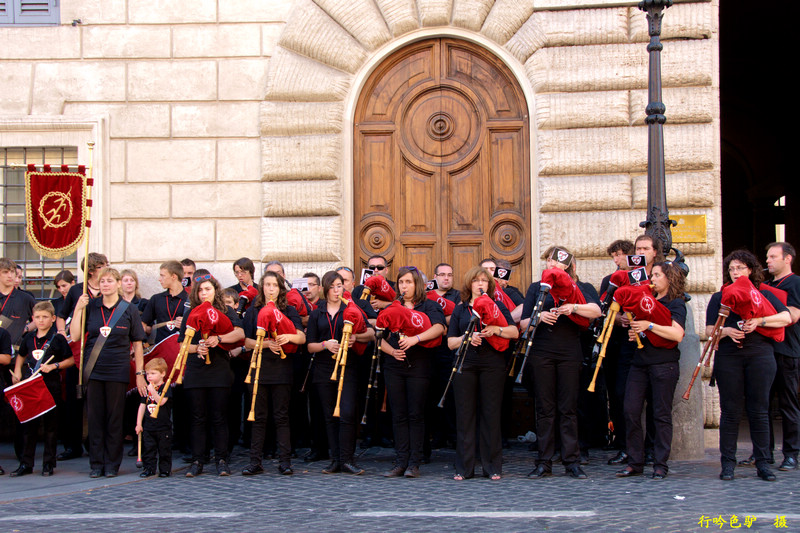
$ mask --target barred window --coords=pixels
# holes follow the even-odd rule
[[[71,270],[73,274],[78,275],[76,252],[60,259],[45,258],[37,253],[29,243],[26,234],[25,193],[25,184],[24,177],[27,164],[32,163],[36,165],[49,164],[55,167],[62,164],[77,164],[77,147],[60,147],[16,148],[0,148],[0,193],[2,200],[0,207],[0,256],[14,260],[23,270],[23,278],[20,288],[32,292],[38,300],[51,299],[59,296],[53,284],[54,276],[63,269]]]

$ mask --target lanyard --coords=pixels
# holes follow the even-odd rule
[[[6,297],[2,306],[1,308],[0,306],[0,314],[2,314],[5,307],[10,298],[13,293],[14,289],[12,286],[12,289]]]
[[[775,286],[777,288],[779,288],[782,283],[791,276],[795,274],[790,272],[791,273],[781,279]]]
[[[115,306],[110,315],[107,321],[105,318],[104,312],[102,304],[101,307],[101,313],[104,327],[108,327],[108,324],[111,320],[117,308],[117,306]]]
[[[170,320],[170,321],[174,321],[174,319],[181,304],[181,300],[180,298],[177,304],[174,312],[170,312],[169,301],[169,295],[168,295],[164,297],[166,298],[167,313]]]
[[[338,312],[334,315],[334,319],[331,323],[330,314],[326,311],[325,315],[328,321],[330,334],[331,335],[330,339],[335,339],[335,324],[338,316],[341,311],[336,311]]]
[[[36,341],[37,339],[38,338],[34,336],[33,339],[34,349],[37,350],[42,348],[39,348]],[[48,340],[48,339],[45,335],[43,342],[42,349],[47,344]]]

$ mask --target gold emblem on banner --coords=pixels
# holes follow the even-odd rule
[[[39,203],[38,210],[38,214],[44,222],[46,228],[58,228],[66,226],[72,218],[73,208],[69,195],[58,191],[51,191],[44,195]]]

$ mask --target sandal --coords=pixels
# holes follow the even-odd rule
[[[463,475],[457,473],[453,476],[453,480],[458,481],[462,481],[465,479]]]
[[[501,475],[496,473],[494,475],[493,473],[490,477],[491,480],[496,481],[501,479]]]

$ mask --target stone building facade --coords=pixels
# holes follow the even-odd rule
[[[165,259],[190,257],[232,283],[231,262],[241,256],[285,262],[290,277],[354,262],[353,150],[354,108],[367,77],[386,57],[412,42],[431,37],[462,39],[489,50],[513,72],[526,97],[529,110],[532,272],[540,271],[539,251],[556,242],[574,250],[582,278],[596,284],[611,265],[603,250],[612,239],[638,235],[646,204],[647,129],[644,124],[647,80],[647,21],[635,2],[618,0],[197,0],[86,0],[61,3],[59,26],[0,28],[4,45],[0,50],[0,147],[75,145],[80,162],[87,161],[86,141],[95,141],[96,202],[91,248],[107,252],[112,262],[137,268],[145,280],[144,293],[154,292],[156,266]],[[702,317],[707,297],[720,283],[720,152],[718,52],[718,0],[678,2],[666,11],[663,26],[662,68],[668,121],[664,129],[668,201],[673,218],[686,214],[707,215],[707,242],[681,245],[692,271],[689,281],[695,317]]]

